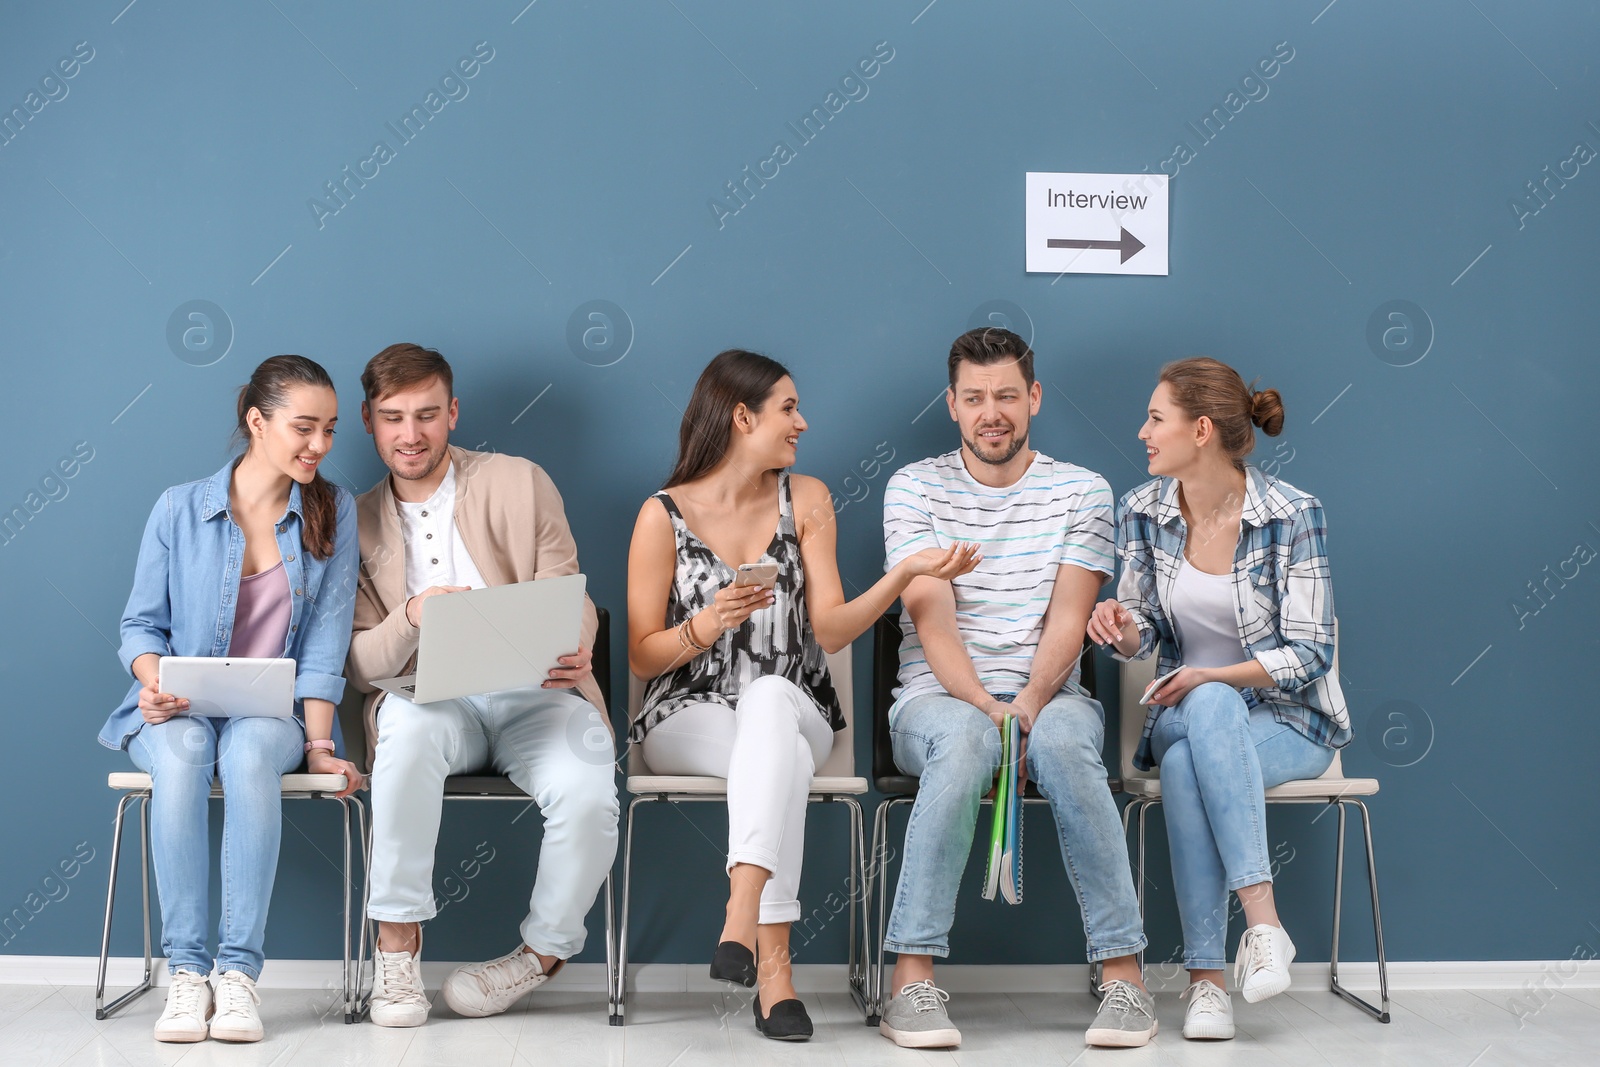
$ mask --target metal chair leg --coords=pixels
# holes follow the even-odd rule
[[[1147,800],[1139,801],[1137,832],[1137,854],[1136,891],[1141,922],[1146,915],[1145,898],[1146,839],[1148,811],[1159,801]],[[1138,964],[1142,974],[1145,961],[1145,950],[1138,952]]]
[[[610,1025],[619,1026],[625,1025],[629,920],[631,897],[631,864],[634,824],[638,805],[653,798],[646,796],[637,796],[630,802],[627,814],[627,825],[624,835],[623,883],[621,917],[618,930],[615,972],[615,995],[608,1021]]]
[[[871,875],[865,871],[864,815],[859,803],[853,796],[837,798],[849,808],[850,830],[850,846],[848,946],[848,984],[851,995],[865,1019],[872,1017],[873,1009],[868,983],[868,947],[866,913],[867,899],[870,894]],[[862,925],[858,931],[858,910]]]
[[[871,891],[876,896],[877,924],[871,935],[868,958],[872,971],[871,988],[872,1010],[866,1021],[869,1026],[877,1026],[885,1003],[885,981],[887,970],[885,944],[889,904],[890,884],[888,877],[888,839],[889,817],[892,807],[913,803],[911,797],[889,797],[879,803],[875,813],[872,843],[873,887]],[[877,951],[874,964],[871,955],[873,948]]]
[[[95,1020],[104,1020],[130,1001],[153,987],[153,963],[149,884],[148,855],[149,830],[148,793],[129,792],[119,800],[115,818],[101,950],[98,965],[95,1001]],[[139,985],[117,998],[109,1005],[105,1005],[104,999],[109,960],[109,944],[112,927],[117,882],[120,866],[122,838],[127,809],[136,800],[140,802],[140,824],[141,876],[145,962],[143,977]]]
[[[605,923],[608,1019],[616,1013],[617,1006],[616,993],[616,943],[613,875],[609,870],[605,882]]]
[[[376,934],[367,913],[370,899],[370,872],[372,843],[367,821],[365,805],[358,796],[352,795],[349,799],[354,810],[363,858],[363,880],[358,928],[357,956],[354,962],[353,981],[345,1015],[346,1025],[365,1020],[370,1001],[370,987],[365,980],[365,975],[369,943],[376,948]]]
[[[342,994],[344,1014],[348,1018],[353,1012],[353,1002],[355,983],[352,978],[351,943],[352,893],[352,814],[348,798],[333,796],[341,809],[343,879],[342,894],[343,916],[342,931]]]
[[[885,949],[887,896],[889,887],[886,855],[888,814],[892,801],[887,799],[879,803],[874,814],[874,824],[871,844],[873,875],[873,894],[876,898],[877,922],[869,931],[869,958],[874,961],[871,967],[869,1025],[875,1017],[880,1018],[884,1002],[883,994],[885,966]]]
[[[1390,1023],[1387,976],[1370,820],[1370,815],[1364,803],[1358,800],[1336,800],[1338,810],[1337,827],[1338,840],[1336,848],[1333,928],[1330,955],[1330,988],[1332,992],[1361,1009],[1380,1023]],[[1380,991],[1381,1007],[1373,1006],[1341,984],[1338,975],[1338,964],[1346,824],[1345,807],[1347,803],[1355,805],[1361,812],[1369,876],[1369,889],[1372,905]]]

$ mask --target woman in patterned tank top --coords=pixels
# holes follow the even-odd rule
[[[916,576],[948,580],[970,571],[980,559],[973,544],[926,550],[896,566],[859,598],[846,602],[835,556],[836,530],[830,493],[820,480],[788,473],[807,422],[800,416],[795,385],[784,366],[756,353],[729,349],[713,359],[697,382],[681,424],[677,462],[662,491],[644,502],[630,548],[628,596],[630,670],[650,684],[630,734],[653,773],[720,776],[728,779],[730,896],[711,974],[746,986],[761,985],[754,1007],[757,1027],[770,1038],[805,1039],[813,1028],[792,986],[788,926],[802,914],[798,896],[807,799],[813,774],[831,752],[834,733],[845,725],[824,655],[846,647],[885,611]],[[749,562],[777,575],[758,584],[739,584],[738,567]]]

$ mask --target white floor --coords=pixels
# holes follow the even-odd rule
[[[1298,989],[1257,1006],[1235,1001],[1240,1034],[1233,1042],[1187,1043],[1180,1034],[1182,1006],[1172,994],[1157,997],[1161,1033],[1151,1046],[1138,1050],[1085,1050],[1081,1035],[1096,1006],[1089,994],[959,994],[950,1004],[965,1041],[959,1051],[917,1052],[898,1049],[863,1024],[847,994],[805,994],[818,1033],[808,1045],[767,1042],[753,1029],[747,997],[710,993],[635,993],[627,1027],[608,1027],[601,995],[553,988],[533,995],[504,1016],[476,1021],[455,1017],[439,1002],[426,1026],[410,1031],[344,1024],[328,991],[269,989],[262,992],[267,1039],[257,1045],[233,1046],[209,1041],[190,1046],[156,1044],[149,1035],[166,990],[155,989],[106,1022],[95,1022],[88,987],[0,986],[0,1065],[7,1067],[201,1065],[308,1067],[379,1065],[466,1067],[540,1067],[579,1064],[691,1067],[702,1064],[994,1065],[1075,1064],[1305,1064],[1414,1067],[1485,1067],[1600,1063],[1600,989],[1563,989],[1540,994],[1540,1008],[1519,1018],[1515,991],[1401,991],[1392,1001],[1394,1022],[1382,1026],[1326,992]]]

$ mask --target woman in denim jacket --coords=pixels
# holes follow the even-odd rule
[[[1333,665],[1334,617],[1323,510],[1317,499],[1243,462],[1254,445],[1254,426],[1275,437],[1283,427],[1283,406],[1277,390],[1254,391],[1226,364],[1201,356],[1164,367],[1139,436],[1146,447],[1149,471],[1157,477],[1123,496],[1118,509],[1118,553],[1123,565],[1116,598],[1097,604],[1087,628],[1090,639],[1109,645],[1118,659],[1143,658],[1160,648],[1158,678],[1134,764],[1145,771],[1159,763],[1176,892],[1184,934],[1184,963],[1191,976],[1184,1036],[1195,1040],[1234,1037],[1233,1015],[1223,973],[1230,890],[1238,895],[1247,926],[1238,950],[1234,977],[1246,1001],[1255,1002],[1288,989],[1295,950],[1276,913],[1266,839],[1264,790],[1284,782],[1320,776],[1352,733]]]
[[[353,496],[323,479],[317,468],[332,444],[338,408],[334,387],[324,368],[302,356],[282,355],[261,362],[239,394],[237,434],[248,443],[243,454],[209,478],[170,488],[160,497],[147,522],[121,630],[120,659],[137,680],[98,736],[106,747],[125,750],[152,779],[152,844],[171,987],[154,1035],[159,1041],[259,1040],[263,1035],[254,985],[262,966],[266,917],[276,870],[281,830],[280,776],[305,764],[311,773],[346,775],[346,796],[363,784],[356,766],[335,756],[331,733],[351,629],[359,557]],[[156,684],[161,656],[291,657],[296,661],[295,717],[190,718],[183,695],[159,692]],[[221,864],[222,891],[215,995],[207,980],[213,966],[206,935],[209,867],[208,800],[214,777],[220,777],[226,797]]]

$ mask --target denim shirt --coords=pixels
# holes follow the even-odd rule
[[[140,655],[225,656],[232,637],[246,537],[232,518],[229,498],[233,461],[209,478],[167,489],[151,512],[141,542],[132,590],[122,619],[119,658],[127,671]],[[283,656],[296,660],[295,716],[303,722],[303,701],[309,698],[338,702],[344,692],[343,670],[352,630],[359,557],[354,498],[348,490],[334,485],[336,512],[334,551],[327,560],[316,559],[304,548],[300,484],[292,483],[286,509],[275,525],[277,543],[291,592],[291,616]],[[145,721],[137,706],[140,685],[136,679],[121,704],[109,717],[99,735],[101,745],[122,750]]]
[[[1339,681],[1331,671],[1334,649],[1334,612],[1323,508],[1316,498],[1247,465],[1245,497],[1231,586],[1241,645],[1272,677],[1274,685],[1245,691],[1247,703],[1268,706],[1277,720],[1323,746],[1339,748],[1349,743],[1353,732]],[[1175,479],[1162,477],[1127,492],[1118,505],[1117,552],[1124,568],[1117,589],[1119,602],[1131,613],[1139,630],[1140,646],[1131,658],[1112,651],[1117,660],[1143,659],[1159,648],[1158,677],[1178,668],[1181,655],[1177,635],[1164,606],[1170,603],[1187,536]],[[1133,762],[1142,771],[1154,768],[1151,733],[1163,707],[1151,705]]]

